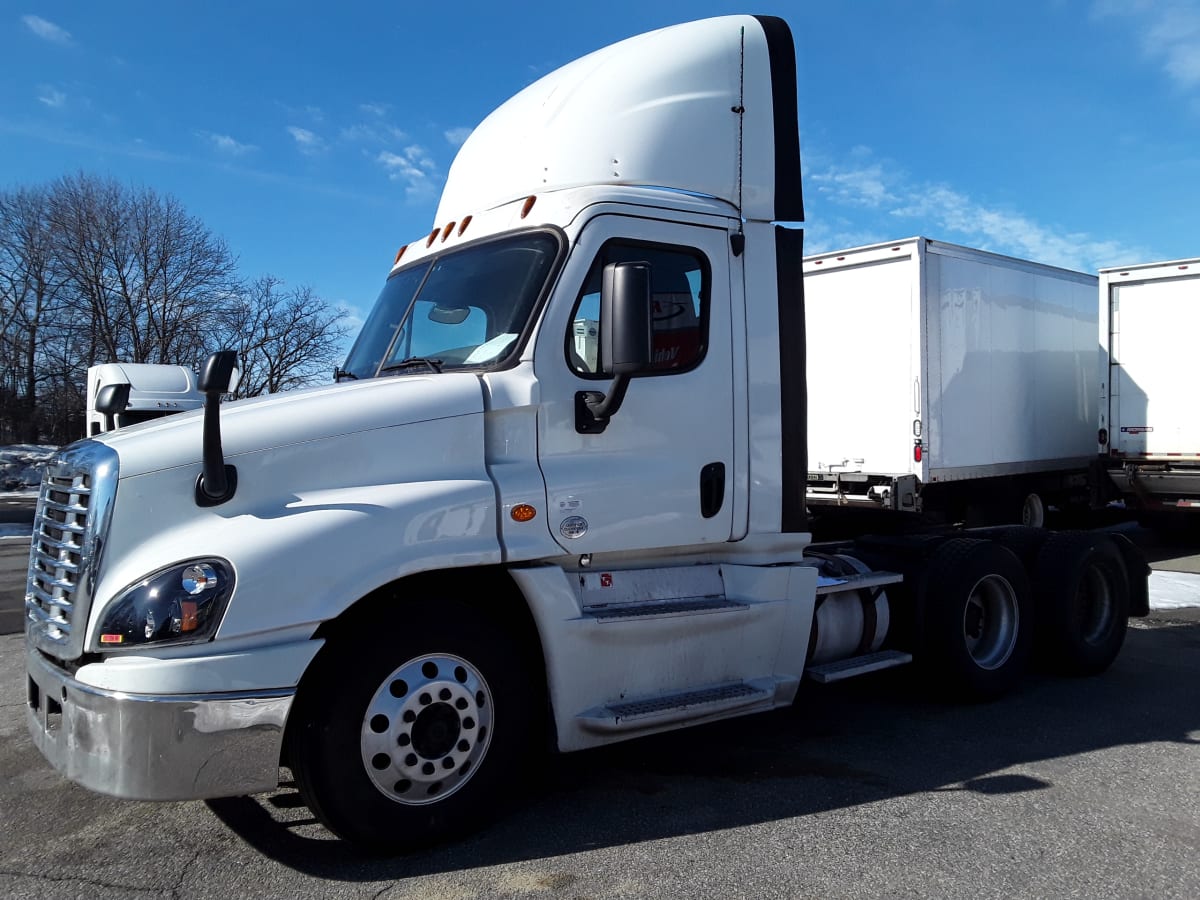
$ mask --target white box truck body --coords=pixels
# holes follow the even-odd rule
[[[205,396],[198,390],[196,373],[187,366],[165,364],[109,363],[89,367],[87,374],[87,398],[86,421],[87,436],[93,436],[117,428],[126,427],[181,412],[202,409]],[[128,399],[123,410],[112,414],[111,421],[108,415],[97,409],[97,400],[105,386],[129,384]]]
[[[858,506],[940,514],[955,521],[972,509],[997,519],[1041,525],[1046,504],[1085,493],[1087,468],[1094,454],[1099,366],[1094,305],[1096,277],[987,252],[918,237],[882,244],[809,256],[804,264],[808,332],[809,444],[808,501],[815,505]]]
[[[275,789],[284,762],[311,810],[339,836],[379,849],[424,845],[486,822],[536,779],[542,750],[570,751],[791,704],[802,678],[823,682],[918,660],[942,687],[991,698],[1019,683],[1037,626],[1072,671],[1100,672],[1120,650],[1128,614],[1146,614],[1145,567],[1128,541],[1021,529],[1018,541],[954,534],[850,543],[807,553],[802,231],[774,223],[802,221],[794,46],[788,25],[774,17],[730,16],[662,29],[610,46],[544,77],[493,112],[463,145],[450,171],[433,230],[402,248],[335,385],[219,405],[78,442],[47,467],[36,517],[26,600],[27,723],[35,744],[62,773],[92,789],[129,798],[162,800],[227,796]],[[228,390],[233,352],[221,351],[207,362],[198,386],[210,398]]]
[[[1200,258],[1100,270],[1099,288],[1100,341],[1104,360],[1104,389],[1100,401],[1100,452],[1104,465],[1122,497],[1132,507],[1149,516],[1200,514],[1200,406],[1196,399],[1196,380],[1187,377],[1194,355],[1195,336],[1200,330]]]

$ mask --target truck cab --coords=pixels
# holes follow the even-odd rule
[[[197,376],[191,368],[179,365],[123,363],[111,363],[89,367],[87,375],[87,396],[86,425],[88,437],[181,412],[200,409],[204,403],[204,397],[197,387]],[[117,406],[109,410],[104,398],[117,395]]]

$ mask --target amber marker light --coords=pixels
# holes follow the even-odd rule
[[[456,225],[456,222],[452,221],[444,226],[441,233],[441,241],[445,242],[452,232]]]
[[[427,239],[426,244],[427,248],[432,246],[435,241],[438,237],[440,233],[440,228],[435,227],[431,232]]]
[[[407,244],[400,247],[395,256],[393,264],[394,265],[398,264],[403,256],[406,250],[407,250]]]
[[[473,217],[471,215],[467,215],[462,221],[458,228],[457,235],[461,237],[471,222]]]
[[[101,634],[100,639],[100,644],[119,644],[124,642],[124,636],[120,634]]]
[[[532,195],[527,197],[523,205],[520,216],[522,220],[528,216],[536,202],[536,196]]]
[[[537,512],[535,508],[528,504],[517,504],[511,510],[510,515],[513,520],[519,522],[527,522],[535,518]]]

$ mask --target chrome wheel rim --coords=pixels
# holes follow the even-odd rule
[[[425,805],[441,801],[463,787],[477,771],[491,743],[493,719],[492,695],[482,674],[466,660],[447,654],[431,654],[413,658],[393,671],[374,694],[362,720],[360,745],[363,766],[374,786],[389,799],[405,805]]]
[[[982,669],[991,670],[997,669],[1009,659],[1016,645],[1019,626],[1019,608],[1015,591],[1009,581],[1002,576],[993,574],[982,578],[971,588],[963,613],[963,637],[966,649],[974,662]]]

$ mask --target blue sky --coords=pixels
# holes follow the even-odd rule
[[[736,12],[772,13],[788,19],[796,39],[809,251],[828,250],[919,234],[1087,271],[1107,266],[1200,255],[1200,0],[1057,0],[993,2],[758,2],[750,7],[706,0],[477,3],[283,2],[4,2],[0,4],[0,189],[45,182],[82,169],[175,195],[232,247],[246,276],[271,273],[366,315],[399,245],[429,232],[444,176],[460,141],[493,107],[541,75],[578,56],[629,35],[681,21]]]

